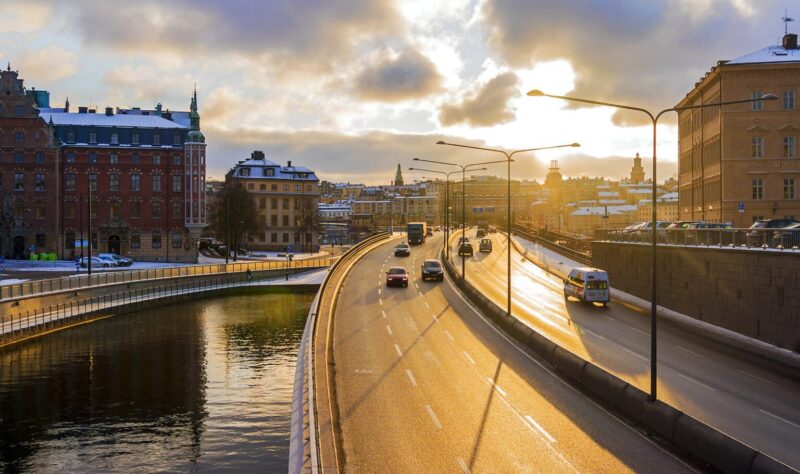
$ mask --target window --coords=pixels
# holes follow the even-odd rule
[[[96,132],[89,132],[89,143],[92,144],[96,144],[97,142],[97,136]]]
[[[118,133],[112,133],[110,137],[110,143],[115,145],[119,143],[118,138]]]
[[[276,210],[278,207],[278,199],[276,198],[272,198],[271,200],[270,198],[271,205],[271,209],[272,209]]]
[[[160,156],[158,155],[154,155],[152,158],[152,164],[155,165],[160,165],[161,161],[160,160]]]
[[[763,101],[757,100],[752,102],[751,103],[751,110],[755,111],[759,111],[763,110]],[[751,94],[751,99],[758,99],[762,97],[764,92],[760,91],[752,91]]]
[[[157,133],[153,135],[153,145],[156,146],[160,146],[161,144],[161,135]]]
[[[94,164],[98,163],[97,162],[97,154],[93,152],[91,154],[90,152],[88,156],[89,158],[89,163]]]
[[[795,186],[795,178],[784,178],[784,184],[783,189],[784,199],[796,199]]]
[[[69,249],[73,249],[75,248],[75,244],[76,236],[74,231],[70,231],[66,233],[65,242],[66,240],[66,248]]]
[[[763,185],[763,179],[759,178],[760,179],[752,179],[752,199],[759,200],[763,199],[764,192]]]
[[[785,89],[782,94],[782,108],[785,110],[791,110],[795,109],[795,93],[794,89]]]
[[[140,218],[141,214],[141,202],[139,201],[134,201],[132,202],[131,203],[131,208],[130,212],[131,218]]]
[[[136,233],[130,235],[130,248],[133,249],[140,249],[141,247],[141,238],[140,234]]]
[[[784,136],[783,139],[783,158],[796,158],[796,141],[795,136]]]
[[[109,190],[112,192],[118,192],[119,190],[119,174],[110,174],[109,177]]]
[[[180,202],[175,201],[177,202],[172,202],[172,206],[171,217],[174,219],[179,219],[183,216],[182,212],[183,207]]]
[[[181,248],[182,246],[182,234],[179,232],[174,232],[172,235],[172,248],[177,249]]]
[[[182,144],[182,139],[180,135],[179,134],[175,134],[173,137],[173,144],[174,146],[178,146]]]
[[[38,192],[44,192],[45,190],[45,175],[42,173],[39,173],[35,174],[35,190]]]
[[[266,209],[266,198],[260,198],[259,201],[259,209]]]
[[[97,216],[97,211],[98,205],[97,201],[93,199],[89,204],[90,210],[90,214],[92,218],[96,218]]]
[[[139,192],[141,187],[141,175],[139,174],[132,174],[131,177],[131,190],[134,192]]]
[[[288,210],[289,208],[289,199],[287,198],[283,198],[282,203],[282,207],[284,210]]]
[[[264,184],[260,184],[259,190],[262,191],[266,191],[266,185]]]
[[[38,164],[44,164],[45,162],[45,156],[43,152],[37,152],[35,156],[35,162]]]
[[[42,248],[46,247],[46,235],[41,233],[40,234],[36,234],[36,245],[38,248]]]
[[[161,234],[157,233],[153,233],[151,238],[152,246],[153,249],[160,249],[161,247]]]
[[[283,215],[282,218],[282,224],[284,227],[288,227],[289,225],[289,216],[287,215]]]
[[[152,191],[155,192],[161,192],[162,188],[162,176],[158,174],[154,174],[153,176],[152,174]]]
[[[134,145],[138,145],[139,143],[139,133],[135,132],[131,134],[131,143]]]
[[[120,205],[119,201],[110,201],[109,204],[109,217],[112,218],[119,218],[120,216]]]
[[[274,177],[275,175],[275,169],[270,167],[271,168],[265,168],[264,171],[264,176],[269,177]]]
[[[24,173],[14,173],[14,191],[24,191]]]
[[[67,173],[65,176],[65,190],[69,192],[73,192],[75,191],[76,179],[76,175],[73,173]]]
[[[277,191],[278,189],[278,188],[277,184],[272,184],[271,187],[271,191]]]
[[[307,183],[305,191],[306,190],[307,191],[312,191],[312,185],[308,184]]]
[[[89,189],[92,191],[97,191],[98,184],[97,175],[96,173],[91,173],[89,174],[88,175],[88,181]]]
[[[25,114],[25,109],[24,105],[15,105],[15,115],[17,116],[21,116]]]
[[[285,191],[289,191],[289,184],[284,184],[283,190]]]
[[[24,163],[24,156],[22,152],[16,152],[14,158],[15,163],[20,164]]]
[[[152,205],[152,217],[155,218],[160,218],[162,217],[161,204],[160,202],[153,202]]]
[[[140,155],[137,153],[133,153],[131,159],[131,163],[136,165],[140,164]]]
[[[254,190],[254,183],[248,183],[247,185],[247,189],[250,190]]]
[[[25,140],[24,133],[23,132],[16,132],[15,135],[15,142],[21,144],[22,142],[23,144]]]
[[[172,191],[175,192],[181,192],[182,190],[182,176],[178,175],[173,175],[172,178]]]
[[[75,163],[75,153],[73,152],[68,152],[66,155],[66,162],[69,163]]]
[[[285,243],[288,243],[289,241],[289,233],[283,233],[282,237],[282,241]]]
[[[762,158],[764,150],[763,149],[763,137],[758,136],[751,138],[751,158]]]
[[[19,218],[24,217],[24,215],[26,208],[25,201],[19,200],[18,200],[14,202],[14,216]]]
[[[75,202],[73,201],[66,201],[65,204],[65,208],[64,210],[66,219],[67,218],[75,218],[76,214],[76,209]]]
[[[118,164],[118,154],[114,153],[111,153],[109,157],[109,163],[112,164]]]
[[[73,132],[68,132],[67,137],[67,143],[75,143],[75,133]]]
[[[42,219],[46,217],[45,212],[45,202],[41,201],[37,201],[34,205],[34,218],[38,219]]]
[[[295,184],[294,186],[294,190],[296,191],[300,191],[301,190],[301,186],[299,184]]]
[[[172,158],[172,164],[175,165],[181,165],[182,161],[181,156],[179,155],[174,155]]]
[[[278,223],[278,216],[276,215],[271,215],[271,219],[270,220],[271,226],[273,226],[277,227]]]

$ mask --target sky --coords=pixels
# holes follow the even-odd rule
[[[62,106],[68,96],[72,105],[152,108],[158,103],[171,110],[188,110],[192,88],[197,86],[202,128],[208,143],[208,177],[218,179],[239,160],[247,158],[252,150],[263,150],[271,161],[309,166],[324,180],[371,184],[389,184],[399,162],[405,171],[413,157],[455,163],[472,163],[503,158],[496,154],[436,145],[439,140],[508,150],[580,143],[581,147],[516,155],[514,179],[543,179],[551,160],[558,160],[563,175],[619,178],[629,173],[633,156],[640,152],[650,177],[651,129],[640,117],[603,107],[581,108],[561,100],[526,97],[529,90],[642,106],[655,111],[674,106],[718,60],[733,59],[781,40],[785,2],[771,0],[291,0],[186,0],[158,1],[76,0],[70,1],[0,0],[0,63],[10,62],[28,87],[50,90],[52,106]],[[658,129],[659,181],[677,173],[677,133],[673,116]],[[405,172],[406,180],[419,179],[426,173]],[[485,172],[503,176],[504,166]]]

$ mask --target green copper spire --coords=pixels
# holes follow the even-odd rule
[[[200,117],[198,111],[197,90],[195,85],[192,96],[190,106],[190,127],[191,131],[187,134],[187,142],[203,143],[205,142],[204,136],[200,130]]]
[[[404,183],[400,164],[398,164],[394,183],[395,186],[402,186]]]

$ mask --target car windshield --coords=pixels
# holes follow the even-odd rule
[[[587,282],[587,288],[590,289],[595,289],[604,290],[608,288],[608,286],[607,281],[601,280],[591,280]]]
[[[401,275],[406,273],[405,269],[403,268],[390,268],[389,270],[389,274],[392,275]]]
[[[436,269],[440,268],[440,266],[439,262],[433,261],[435,262],[425,262],[424,265],[427,268],[432,269]]]

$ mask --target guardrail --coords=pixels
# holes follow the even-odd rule
[[[380,233],[358,243],[349,249],[332,265],[311,305],[298,354],[295,376],[291,426],[289,468],[289,473],[311,472],[315,474],[322,471],[322,456],[321,451],[315,383],[315,369],[314,344],[317,328],[317,318],[320,304],[335,273],[346,266],[349,261],[363,249],[372,244],[390,237],[390,233]],[[332,439],[335,445],[335,434]],[[334,464],[338,466],[338,459]]]
[[[565,379],[589,396],[671,444],[675,449],[711,470],[725,472],[754,473],[788,473],[795,472],[791,467],[660,401],[650,402],[646,393],[603,369],[563,348],[545,336],[511,315],[472,286],[468,281],[460,279],[456,269],[450,259],[442,258],[446,271],[457,287],[476,306],[517,342],[537,353],[545,362]]]
[[[63,277],[54,279],[38,280],[8,285],[0,286],[0,302],[16,298],[34,296],[45,293],[83,289],[95,286],[126,283],[148,280],[192,276],[222,274],[235,272],[280,270],[329,266],[335,261],[337,257],[329,257],[320,259],[308,259],[285,262],[276,261],[242,262],[224,264],[196,265],[155,269],[125,270],[106,270],[90,275],[80,275]]]
[[[769,248],[783,250],[796,251],[800,250],[800,229],[761,229],[739,228],[681,228],[669,229],[664,228],[656,230],[659,244],[727,247],[734,248]],[[629,242],[650,243],[652,239],[652,233],[650,229],[617,229],[613,230],[595,230],[595,240],[617,242]]]
[[[571,259],[586,265],[592,265],[590,241],[588,250],[579,250],[562,245],[563,241],[554,241],[547,238],[550,234],[540,235],[538,231],[533,231],[521,225],[512,225],[512,233],[515,233],[523,237],[527,240],[538,243],[545,247]]]

